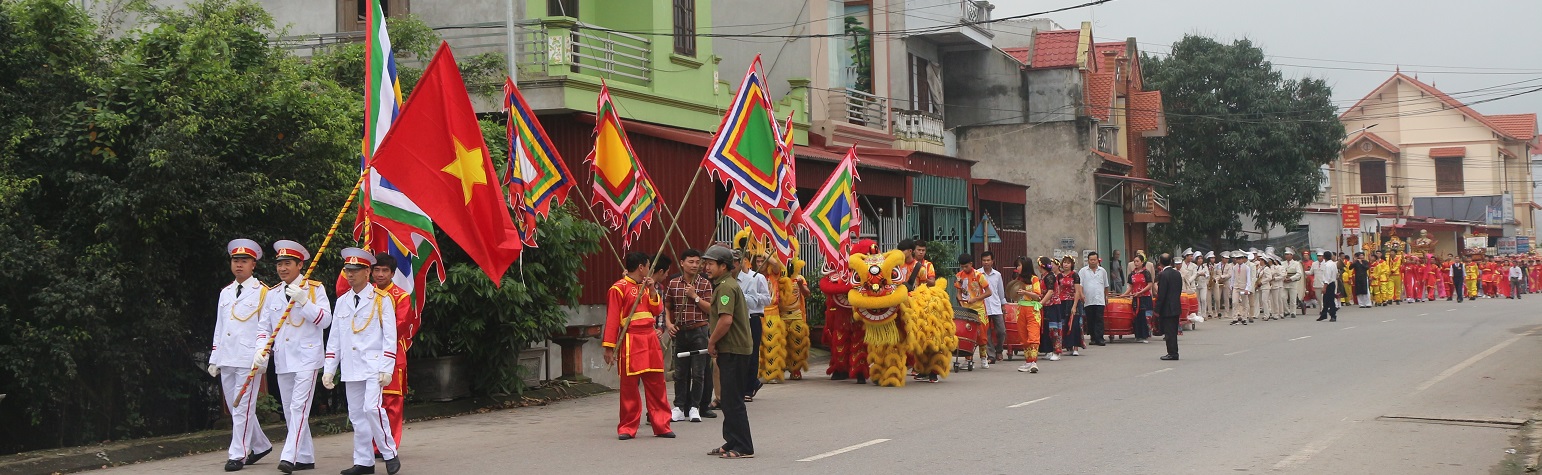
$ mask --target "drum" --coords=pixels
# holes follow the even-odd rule
[[[1019,305],[1015,304],[1003,304],[1003,316],[1006,329],[1005,349],[1009,357],[1012,352],[1018,351],[1023,349],[1023,337],[1022,322],[1023,318],[1019,314]]]
[[[1110,336],[1116,336],[1133,335],[1134,312],[1131,299],[1127,298],[1109,298],[1106,303],[1104,317],[1106,334]]]
[[[981,324],[977,321],[972,319],[960,318],[955,317],[954,321],[955,325],[955,333],[958,339],[957,351],[961,354],[972,354],[976,346]]]
[[[1185,292],[1180,295],[1181,318],[1186,322],[1189,315],[1198,313],[1198,298],[1196,293],[1189,292]]]

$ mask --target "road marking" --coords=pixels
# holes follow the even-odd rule
[[[1295,341],[1308,338],[1311,338],[1311,336],[1304,336],[1296,338],[1295,338],[1288,340],[1291,341]]]
[[[1382,323],[1391,322],[1395,320],[1396,319],[1387,319],[1389,320],[1385,320],[1381,321]]]
[[[1429,388],[1443,380],[1510,345],[1519,340],[1520,338],[1532,335],[1536,331],[1535,329],[1506,340],[1449,368],[1421,384],[1414,391],[1415,393],[1420,392]]]
[[[1034,400],[1020,403],[1008,406],[1006,408],[1016,408],[1025,406],[1046,400],[1051,398],[1053,396],[1049,396]]]
[[[1419,316],[1426,316],[1430,314],[1427,313],[1423,313],[1419,314]]]
[[[1244,353],[1251,350],[1244,349],[1246,350],[1235,351],[1237,352],[1227,353],[1222,356],[1230,356],[1242,353]]]
[[[1308,461],[1310,458],[1324,450],[1336,440],[1344,435],[1345,431],[1341,430],[1335,433],[1325,436],[1315,440],[1309,443],[1293,454],[1282,460],[1273,466],[1273,470],[1285,470],[1302,464]]]
[[[1456,310],[1456,309],[1452,308],[1454,309],[1448,309],[1445,311],[1450,312]]]
[[[1351,326],[1347,327],[1341,328],[1341,330],[1347,330],[1352,329],[1357,327],[1355,326]]]
[[[1174,368],[1170,367],[1154,371],[1137,376],[1139,377],[1144,377],[1153,375],[1164,372],[1173,370]]]
[[[875,439],[873,440],[832,451],[806,458],[797,460],[800,462],[810,462],[856,450],[889,441],[892,439]]]

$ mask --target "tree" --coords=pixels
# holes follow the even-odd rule
[[[1319,167],[1338,155],[1345,133],[1331,99],[1331,89],[1322,79],[1308,78],[1287,80],[1265,60],[1263,51],[1244,38],[1227,45],[1206,37],[1188,35],[1173,45],[1171,54],[1164,58],[1147,55],[1142,58],[1145,88],[1162,92],[1169,135],[1151,141],[1150,168],[1153,178],[1174,184],[1169,194],[1173,222],[1156,226],[1157,239],[1171,245],[1203,239],[1220,248],[1223,239],[1236,241],[1243,227],[1242,216],[1250,216],[1258,228],[1295,224],[1302,217],[1302,208],[1315,199],[1322,176]]]

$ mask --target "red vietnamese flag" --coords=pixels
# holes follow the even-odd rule
[[[394,125],[374,153],[371,164],[385,178],[420,207],[451,238],[459,244],[496,285],[505,271],[520,255],[522,247],[517,230],[510,217],[502,190],[461,75],[447,44],[442,43],[402,109]]]

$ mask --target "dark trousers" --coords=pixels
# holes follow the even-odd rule
[[[1039,352],[1045,354],[1052,353],[1056,353],[1059,346],[1058,336],[1063,328],[1061,313],[1061,305],[1057,304],[1045,305],[1042,308],[1041,336],[1039,348]]]
[[[1463,302],[1466,287],[1464,279],[1454,279],[1454,291],[1451,293],[1455,295],[1457,303]],[[1450,300],[1449,295],[1447,300]]]
[[[1337,316],[1337,311],[1339,307],[1338,290],[1337,282],[1329,282],[1325,287],[1323,293],[1319,299],[1324,303],[1319,313],[1319,320],[1328,319],[1336,320]]]
[[[760,359],[760,353],[763,340],[763,313],[751,313],[749,320],[752,336],[752,343],[751,366],[754,370],[751,375],[748,385],[744,386],[744,395],[753,397],[763,385],[763,382],[758,379],[758,366]],[[727,398],[725,393],[724,398]]]
[[[1092,339],[1092,344],[1101,344],[1105,343],[1105,332],[1104,317],[1105,305],[1084,305],[1085,322]]]
[[[1524,279],[1510,278],[1511,286],[1511,298],[1520,299],[1525,290]]]
[[[743,398],[751,384],[757,382],[758,360],[754,355],[719,353],[717,357],[717,363],[719,367],[722,398],[720,404],[724,418],[722,429],[724,443],[721,448],[748,455],[754,453],[750,427],[747,415],[747,408]]]
[[[710,357],[704,353],[683,358],[676,357],[675,367],[675,395],[674,406],[687,413],[693,407],[704,411],[709,407],[712,391],[712,381],[710,367]],[[694,329],[677,331],[675,338],[675,352],[682,352],[706,349],[709,336],[708,325]]]
[[[1000,314],[988,315],[988,323],[991,327],[989,344],[991,352],[988,359],[995,359],[1003,352],[1006,336],[1006,328],[1004,320],[1004,315]]]
[[[1138,339],[1145,340],[1150,338],[1151,327],[1150,318],[1153,318],[1153,298],[1150,296],[1136,296],[1137,307],[1135,313],[1133,324],[1133,328],[1134,336]]]
[[[1177,314],[1172,316],[1161,316],[1159,319],[1159,327],[1164,336],[1168,356],[1169,355],[1175,356],[1179,355],[1177,338],[1178,338],[1180,318]]]

